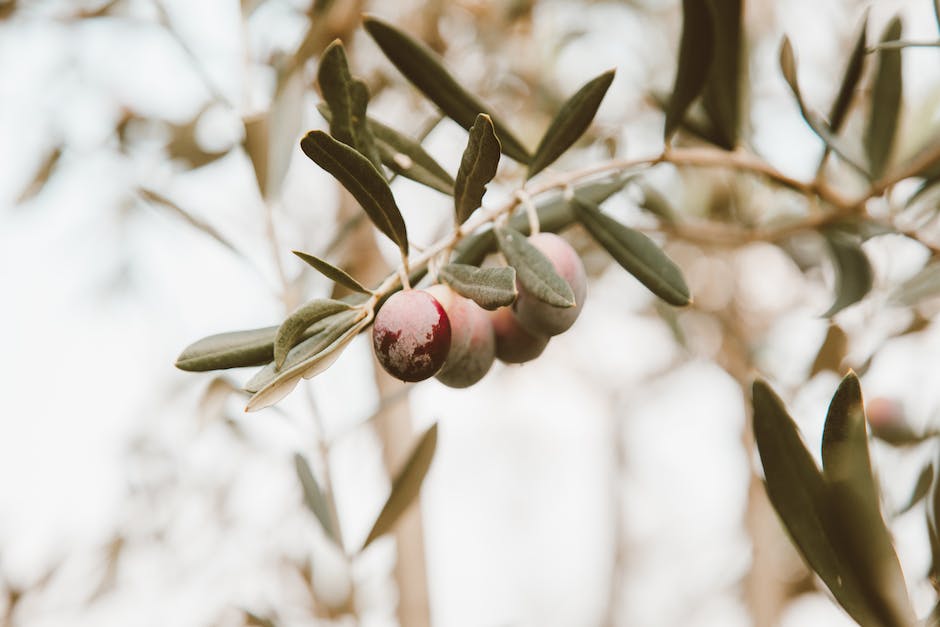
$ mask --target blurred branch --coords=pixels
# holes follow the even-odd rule
[[[175,29],[162,0],[154,0],[153,4],[158,13],[159,23],[165,27],[168,33],[178,45],[191,62],[191,67],[197,74],[212,98],[216,101],[224,104],[231,108],[236,107],[222,92],[216,85],[214,81],[209,75],[201,61],[189,45]]]
[[[148,203],[158,205],[170,210],[174,214],[181,218],[189,224],[210,237],[223,246],[243,259],[246,257],[226,238],[211,225],[188,212],[179,205],[165,196],[153,190],[141,187],[136,190],[137,195],[143,200]]]

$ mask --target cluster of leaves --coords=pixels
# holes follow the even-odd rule
[[[897,152],[904,80],[901,58],[902,49],[920,44],[903,41],[902,21],[897,15],[887,23],[876,45],[868,45],[867,14],[862,20],[837,91],[826,116],[808,102],[800,88],[796,55],[787,36],[781,40],[778,65],[805,122],[819,139],[823,149],[818,163],[816,181],[801,191],[817,192],[826,188],[825,173],[833,159],[846,166],[869,191],[857,200],[832,206],[822,205],[828,216],[815,225],[835,272],[835,298],[825,316],[832,316],[864,298],[873,288],[873,269],[861,245],[870,238],[898,231],[889,224],[863,216],[864,201],[888,191],[894,183],[907,178],[922,178],[919,188],[905,200],[902,210],[914,213],[940,179],[940,163],[934,138],[923,139],[921,151],[902,161]],[[740,144],[742,87],[748,83],[736,74],[742,68],[741,0],[712,0],[701,2],[683,1],[683,28],[672,96],[656,98],[665,113],[665,138],[667,142],[681,129],[689,139],[731,150]],[[909,283],[899,287],[891,299],[896,303],[909,306],[940,292],[935,261]],[[861,137],[846,136],[847,121],[858,108],[865,113]],[[866,76],[870,78],[866,90],[859,89]],[[867,102],[857,96],[865,92]]]
[[[530,153],[494,113],[454,79],[430,50],[403,32],[377,18],[366,17],[365,28],[393,64],[446,115],[468,130],[468,142],[454,178],[417,142],[367,116],[369,92],[365,84],[351,74],[342,44],[338,40],[329,46],[320,59],[317,78],[325,101],[320,109],[329,124],[329,132],[312,130],[300,141],[303,153],[334,177],[356,200],[379,231],[398,246],[402,259],[401,273],[392,275],[374,289],[367,288],[343,270],[314,255],[295,251],[299,257],[321,273],[354,293],[342,300],[316,299],[301,306],[276,327],[213,335],[188,346],[179,357],[177,367],[197,371],[263,365],[244,387],[253,394],[246,409],[256,410],[276,402],[291,390],[301,378],[309,378],[329,367],[348,343],[370,324],[381,302],[404,284],[421,280],[434,253],[444,258],[437,278],[489,310],[513,303],[516,280],[534,295],[557,306],[572,306],[573,294],[546,259],[524,239],[537,219],[539,229],[556,230],[579,221],[612,256],[653,292],[672,305],[681,306],[690,303],[690,293],[678,267],[649,238],[604,214],[597,205],[622,187],[628,179],[621,177],[584,184],[528,207],[528,197],[520,194],[498,210],[478,211],[489,182],[495,177],[501,154],[526,166],[526,181],[538,175],[576,143],[590,125],[615,75],[611,70],[587,82],[563,104],[534,151]],[[395,174],[406,177],[454,198],[454,233],[417,258],[411,258],[408,231],[389,184]],[[499,249],[510,266],[503,268],[479,268],[485,255]],[[494,221],[509,221],[491,229]]]
[[[764,471],[767,493],[796,547],[845,611],[861,625],[914,625],[915,620],[904,579],[882,511],[878,485],[870,462],[867,425],[859,379],[851,371],[842,381],[829,406],[822,438],[822,471],[818,467],[800,437],[799,429],[780,399],[766,383],[757,380],[753,386],[753,429]],[[940,481],[934,480],[934,468],[928,465],[920,475],[910,500],[898,513],[903,513],[928,496],[927,519],[933,555],[931,576],[936,582],[940,563],[940,532],[937,525],[937,509],[940,505]],[[939,616],[936,610],[929,624],[934,624]]]

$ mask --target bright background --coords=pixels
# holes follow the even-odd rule
[[[28,589],[9,625],[240,625],[240,609],[277,614],[281,625],[313,625],[300,576],[288,564],[310,559],[321,598],[342,597],[354,584],[364,625],[394,625],[393,545],[383,539],[348,568],[302,505],[291,456],[298,450],[317,461],[306,391],[299,389],[276,409],[244,415],[242,397],[206,391],[214,375],[181,373],[172,364],[185,344],[210,333],[275,324],[284,316],[263,208],[249,160],[241,149],[192,171],[165,156],[166,128],[153,124],[137,128],[134,152],[122,155],[113,129],[125,111],[183,125],[208,101],[203,74],[230,105],[214,105],[201,120],[195,136],[206,152],[225,150],[241,141],[241,116],[266,108],[273,76],[260,59],[295,46],[303,31],[305,1],[266,0],[243,25],[237,2],[165,0],[177,40],[155,22],[159,15],[149,0],[127,0],[109,16],[78,21],[69,18],[93,2],[25,2],[0,25],[0,317],[5,358],[0,361],[0,589]],[[422,494],[433,623],[440,626],[750,625],[740,586],[753,550],[743,527],[751,460],[741,442],[746,414],[739,384],[714,363],[724,337],[714,315],[728,305],[731,287],[752,305],[761,341],[752,347],[756,368],[776,384],[816,450],[826,405],[839,379],[833,371],[806,378],[826,330],[827,274],[804,277],[780,250],[765,244],[713,255],[680,243],[668,250],[682,266],[700,305],[679,317],[690,344],[680,349],[642,286],[596,253],[586,258],[594,274],[583,315],[571,331],[553,340],[543,357],[522,367],[496,366],[480,385],[455,391],[432,381],[413,386],[409,401],[417,428],[440,422],[439,449]],[[628,155],[656,154],[662,119],[643,99],[650,87],[669,88],[681,15],[676,2],[545,2],[535,5],[529,36],[513,54],[560,95],[611,66],[619,72],[596,123]],[[799,55],[801,83],[810,102],[828,103],[866,3],[750,2],[752,145],[786,173],[811,177],[820,148],[800,118],[775,65],[779,38],[788,33]],[[925,263],[924,251],[897,238],[880,238],[865,245],[879,274],[874,294],[839,317],[851,340],[850,362],[861,363],[878,351],[862,382],[867,396],[900,397],[913,424],[924,425],[938,413],[938,330],[889,341],[909,314],[885,307],[886,290]],[[334,452],[333,474],[346,538],[364,538],[389,486],[368,420],[378,403],[367,336],[362,336],[328,372],[309,383]],[[336,187],[295,148],[275,220],[283,263],[291,277],[303,270],[289,249],[322,250],[335,234]],[[502,10],[499,2],[463,2],[446,7],[441,36],[452,41],[447,63],[471,86],[514,63],[513,57],[483,54],[474,21],[479,12]],[[905,51],[906,138],[936,116],[940,67],[935,49]],[[930,564],[921,506],[894,522],[899,552],[920,614],[935,601],[922,576]],[[450,218],[447,198],[400,180],[393,186],[416,240],[429,243]],[[904,502],[927,450],[904,455],[880,446],[876,450],[890,508]],[[907,39],[937,39],[929,1],[874,2],[871,38],[897,10],[903,13]],[[851,624],[821,592],[799,595],[781,619],[786,626]],[[371,110],[379,118],[412,132],[422,124],[413,96],[387,90]],[[426,146],[454,171],[466,134],[447,121],[431,133]],[[236,254],[162,206],[140,200],[136,188],[157,189],[233,244]],[[671,171],[655,175],[679,207],[695,206],[695,189]],[[384,63],[361,32],[352,45],[354,69],[366,74]],[[17,201],[55,146],[65,146],[51,177],[38,193]],[[422,11],[419,2],[375,3],[371,10],[396,23]],[[514,111],[526,138],[533,143],[547,121]],[[606,205],[612,212],[642,222],[627,192]],[[310,91],[304,104],[304,129],[324,128]],[[310,280],[305,297],[327,294],[326,281]],[[495,184],[484,204],[496,204],[510,188]],[[604,158],[601,148],[578,153],[583,160]]]

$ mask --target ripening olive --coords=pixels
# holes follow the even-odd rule
[[[427,291],[433,295],[443,307],[448,316],[451,326],[451,348],[442,368],[435,377],[446,385],[456,388],[463,388],[471,386],[481,380],[489,370],[495,358],[495,337],[488,313],[473,301],[458,294],[445,284],[431,286]]]
[[[505,363],[515,364],[522,363],[535,359],[543,352],[549,341],[549,337],[531,333],[520,325],[510,307],[503,307],[488,313],[494,331],[496,347],[496,357]]]
[[[451,345],[451,326],[446,312],[439,302],[428,292],[421,290],[406,290],[392,294],[375,315],[373,330],[373,348],[379,362],[388,373],[401,380],[412,382],[424,380],[438,372],[446,359]]]

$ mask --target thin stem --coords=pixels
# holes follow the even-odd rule
[[[917,154],[912,160],[886,175],[871,185],[864,198],[857,202],[863,202],[870,198],[880,196],[897,183],[905,179],[917,176],[928,170],[940,162],[940,143],[934,143],[933,145]]]

